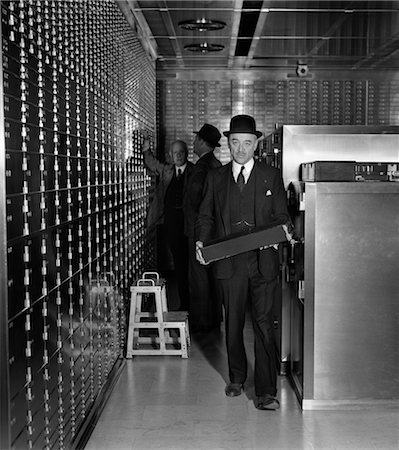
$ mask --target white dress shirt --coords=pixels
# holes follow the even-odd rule
[[[175,166],[175,173],[177,177],[178,175],[178,171],[179,169],[182,176],[186,168],[187,164],[186,162],[184,165],[180,166],[179,167]]]
[[[236,182],[242,166],[244,166],[243,174],[245,183],[247,183],[248,180],[252,171],[254,164],[254,159],[252,158],[246,163],[244,165],[240,164],[233,160],[232,165],[233,176],[235,181]]]

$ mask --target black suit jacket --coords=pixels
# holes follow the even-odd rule
[[[147,151],[143,152],[144,162],[145,166],[153,173],[159,177],[156,187],[154,196],[150,204],[147,216],[147,227],[151,228],[156,225],[163,224],[165,212],[164,210],[166,193],[175,171],[175,164],[164,163],[155,158],[151,151]],[[188,161],[184,174],[184,181],[183,196],[189,179],[194,166],[192,163]]]
[[[206,181],[204,194],[196,224],[196,238],[204,243],[211,239],[218,238],[225,238],[231,234],[230,206],[230,189],[232,173],[232,162],[222,167],[209,172]],[[255,161],[251,176],[255,176],[255,226],[271,226],[288,223],[289,218],[286,195],[280,171],[261,162]],[[266,279],[271,281],[278,275],[279,267],[279,258],[278,253],[273,247],[258,251],[258,262],[260,271]],[[235,257],[214,262],[214,270],[216,278],[224,279],[229,278],[238,270]]]
[[[184,208],[185,230],[185,234],[189,237],[194,238],[195,232],[195,225],[203,195],[205,180],[208,172],[212,169],[223,166],[220,162],[214,155],[213,151],[211,151],[202,156],[193,167],[192,171],[185,190],[183,204]]]

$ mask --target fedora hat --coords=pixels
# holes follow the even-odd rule
[[[207,123],[205,123],[201,128],[199,131],[194,131],[194,133],[207,142],[213,147],[220,147],[219,141],[221,137],[221,135],[218,129],[212,125]]]
[[[253,134],[257,136],[258,138],[262,136],[262,132],[256,130],[256,125],[255,120],[252,116],[246,115],[237,115],[231,118],[229,131],[222,132],[227,137],[233,133],[244,133]]]

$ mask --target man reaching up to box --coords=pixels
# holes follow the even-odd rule
[[[250,233],[256,227],[281,225],[289,223],[285,192],[280,171],[254,159],[254,153],[263,134],[257,130],[254,118],[246,115],[238,115],[231,119],[229,131],[223,133],[227,138],[233,161],[226,165],[208,172],[203,199],[196,224],[196,252],[198,261],[205,264],[201,250],[204,244],[211,239],[226,238],[233,233],[244,232]],[[279,256],[275,247],[271,246],[267,248],[249,251],[214,262],[214,275],[222,293],[225,312],[226,340],[230,382],[225,389],[226,396],[236,396],[241,394],[247,375],[247,362],[243,337],[247,299],[251,302],[255,345],[255,404],[258,409],[274,410],[279,408],[276,383],[277,379],[276,358],[273,336],[273,321],[272,312],[279,267]]]

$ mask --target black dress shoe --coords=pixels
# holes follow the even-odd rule
[[[230,383],[226,386],[225,391],[226,396],[232,397],[241,395],[243,387],[244,386],[240,383]]]
[[[279,401],[273,396],[268,394],[264,396],[257,397],[256,403],[255,405],[257,409],[262,410],[278,410],[280,407]]]

